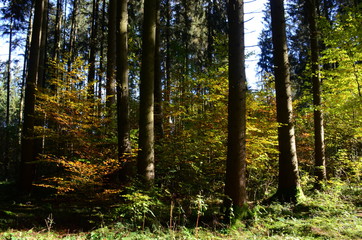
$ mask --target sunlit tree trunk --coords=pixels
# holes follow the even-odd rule
[[[155,53],[156,31],[157,5],[157,0],[145,0],[144,5],[144,14],[142,38],[142,60],[140,86],[140,100],[139,141],[139,147],[140,149],[137,164],[137,171],[147,186],[152,185],[155,176],[154,147],[154,89],[155,67]]]
[[[19,186],[22,191],[26,192],[30,192],[35,175],[35,166],[34,162],[35,158],[34,143],[34,129],[35,97],[35,92],[37,81],[38,83],[41,49],[41,41],[44,36],[43,30],[44,16],[46,13],[47,0],[40,0],[35,2],[35,9],[31,44],[30,48],[29,65],[25,91],[25,97],[24,118],[21,151],[21,166],[19,180]]]
[[[324,136],[323,115],[321,108],[321,85],[320,72],[319,49],[318,35],[317,22],[317,14],[315,0],[307,0],[309,17],[310,36],[311,50],[312,72],[313,97],[314,113],[314,132],[315,170],[315,175],[317,178],[318,183],[317,183],[316,187],[320,187],[320,182],[326,179],[325,152]]]
[[[229,87],[228,110],[228,135],[226,172],[225,193],[230,199],[233,206],[241,207],[245,204],[247,199],[246,188],[246,94],[245,59],[244,21],[244,2],[241,0],[229,0],[228,8],[229,38]]]
[[[278,189],[275,196],[279,201],[286,202],[296,202],[299,191],[301,191],[299,184],[299,178],[297,157],[296,148],[295,135],[293,121],[292,97],[291,88],[290,74],[286,36],[286,28],[284,12],[284,5],[283,0],[270,0],[272,25],[272,34],[273,46],[275,82],[277,110],[278,132],[279,156],[279,170]]]

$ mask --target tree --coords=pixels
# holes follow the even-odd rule
[[[118,141],[118,158],[124,157],[125,153],[130,153],[131,149],[130,142],[130,135],[129,106],[129,97],[128,74],[128,44],[127,29],[128,21],[127,0],[117,1],[118,16],[117,14],[117,29],[116,40],[117,58],[116,56],[117,70],[116,74],[117,82],[117,99]]]
[[[315,175],[317,178],[318,182],[322,181],[326,179],[325,152],[324,136],[323,115],[321,108],[321,86],[320,71],[319,50],[319,46],[317,22],[317,14],[315,0],[308,0],[307,2],[309,10],[309,18],[310,38],[311,52],[312,78],[313,94],[314,118],[314,140],[315,162]],[[319,185],[317,182],[317,187]]]
[[[111,112],[111,108],[115,101],[115,83],[116,75],[115,71],[116,61],[116,48],[117,16],[117,0],[109,0],[108,21],[108,39],[107,62],[107,71],[106,90],[106,94],[107,98],[106,100],[107,110]]]
[[[94,98],[94,93],[95,87],[94,89],[95,73],[95,66],[97,46],[97,34],[98,18],[98,14],[99,8],[98,10],[99,1],[97,0],[93,0],[93,6],[91,24],[91,30],[89,56],[89,66],[88,75],[89,99]]]
[[[225,193],[231,200],[233,205],[239,207],[243,206],[246,202],[247,198],[246,191],[246,93],[247,89],[246,85],[245,68],[245,51],[244,28],[244,2],[241,0],[230,0],[228,7],[229,31],[229,87],[228,110],[228,134],[226,174]]]
[[[273,55],[274,59],[274,67],[276,97],[277,111],[278,133],[279,157],[279,168],[278,189],[275,196],[279,201],[286,202],[295,202],[300,192],[299,174],[296,149],[295,137],[293,121],[292,96],[289,65],[286,35],[286,28],[284,12],[284,5],[283,0],[270,0],[272,27]]]
[[[156,32],[157,6],[157,0],[145,0],[144,5],[144,14],[142,38],[142,61],[140,81],[140,108],[139,131],[139,146],[140,150],[138,155],[137,168],[138,174],[142,177],[144,182],[148,185],[152,184],[155,176],[154,157],[154,93],[155,65],[155,54]]]
[[[35,167],[34,162],[35,158],[34,129],[35,98],[36,86],[38,83],[39,79],[41,47],[42,38],[45,38],[43,31],[44,17],[46,13],[47,0],[40,0],[35,2],[35,8],[31,45],[30,50],[28,74],[26,83],[25,94],[24,119],[21,146],[21,164],[19,184],[20,189],[25,192],[30,192],[35,175]]]

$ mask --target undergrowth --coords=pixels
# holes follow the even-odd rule
[[[155,209],[151,210],[153,204],[158,205],[145,196],[138,194],[138,197],[142,196],[140,203],[132,195],[128,195],[129,204],[133,209],[133,222],[128,222],[119,217],[117,221],[108,224],[104,223],[96,229],[71,233],[70,230],[52,229],[52,224],[57,224],[57,219],[50,215],[44,219],[43,227],[37,226],[29,230],[20,230],[8,229],[0,234],[0,238],[6,240],[30,240],[34,239],[41,240],[63,239],[74,240],[103,240],[126,239],[362,239],[362,207],[361,203],[362,187],[356,184],[348,184],[338,181],[334,181],[327,184],[324,190],[320,192],[316,191],[307,192],[306,197],[303,201],[297,204],[283,204],[275,203],[268,205],[256,205],[251,208],[248,218],[239,220],[232,226],[220,224],[213,226],[208,225],[205,216],[199,212],[201,208],[196,209],[199,224],[179,225],[170,226],[166,223],[151,221],[145,222],[147,218],[157,219],[159,212]],[[142,204],[140,209],[136,211],[137,204]],[[11,214],[4,212],[1,214]],[[140,225],[135,228],[135,224]]]

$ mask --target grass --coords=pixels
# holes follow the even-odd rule
[[[30,240],[34,239],[41,240],[63,239],[74,240],[100,240],[131,239],[337,239],[362,239],[362,207],[361,203],[362,189],[361,185],[356,185],[334,182],[322,192],[311,192],[306,194],[306,198],[302,202],[295,205],[274,203],[266,206],[257,205],[252,208],[251,218],[236,221],[235,225],[227,227],[221,224],[216,228],[209,227],[205,224],[197,229],[183,226],[179,226],[175,230],[171,230],[161,224],[150,225],[143,230],[135,228],[132,224],[120,221],[107,224],[97,214],[98,218],[91,214],[95,210],[90,207],[88,216],[79,206],[79,212],[76,219],[84,221],[91,217],[92,221],[97,223],[88,228],[83,228],[81,224],[78,228],[70,228],[63,223],[64,219],[58,217],[60,213],[64,215],[71,214],[71,211],[59,211],[45,216],[46,210],[55,210],[50,207],[41,207],[30,204],[12,203],[11,207],[5,205],[11,203],[3,198],[0,207],[0,225],[3,230],[0,234],[0,239],[9,240]],[[204,222],[201,216],[200,223]],[[5,226],[18,226],[16,228]]]

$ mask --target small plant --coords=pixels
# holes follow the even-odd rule
[[[45,223],[47,228],[47,231],[50,232],[54,224],[55,224],[54,219],[52,213],[50,213],[48,217],[45,219]]]
[[[195,228],[195,234],[197,239],[198,233],[199,221],[201,216],[202,216],[207,209],[208,205],[205,202],[204,196],[200,194],[198,194],[193,202],[196,210],[197,210],[197,216]]]
[[[157,203],[155,199],[154,199],[150,196],[140,191],[137,191],[130,194],[121,195],[127,200],[128,203],[125,210],[131,215],[131,222],[136,225],[140,220],[142,224],[141,226],[142,232],[145,228],[145,224],[148,213],[154,217],[156,217],[151,208],[158,204]]]

